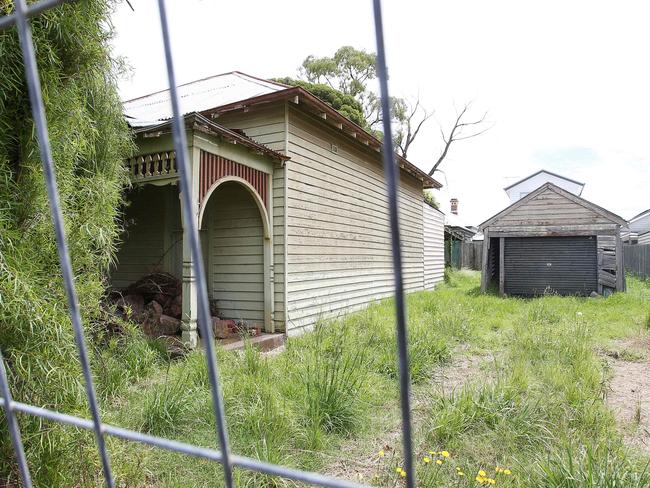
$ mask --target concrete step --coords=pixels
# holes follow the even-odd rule
[[[244,349],[247,340],[252,346],[263,352],[274,350],[284,345],[285,341],[285,335],[281,333],[263,333],[258,336],[252,337],[245,340],[238,338],[219,340],[218,343],[226,350],[240,350]]]

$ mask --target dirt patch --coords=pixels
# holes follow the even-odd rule
[[[492,380],[494,376],[492,366],[495,361],[495,357],[491,354],[479,356],[477,355],[461,356],[456,358],[449,364],[437,370],[432,379],[431,384],[439,388],[444,394],[450,395],[461,389],[467,384],[479,379],[483,382],[488,382]]]
[[[639,336],[615,343],[614,347],[606,352],[608,362],[612,375],[606,400],[608,405],[615,414],[627,445],[637,448],[650,455],[650,361],[648,357],[650,350],[650,336]]]
[[[371,427],[373,435],[361,439],[357,437],[344,442],[336,456],[332,456],[332,462],[325,468],[324,473],[331,476],[366,483],[378,480],[374,477],[384,474],[380,472],[392,456],[399,456],[402,441],[401,416],[398,402],[394,401],[382,407],[382,412],[374,419]],[[432,390],[441,392],[445,395],[450,395],[459,390],[464,386],[475,381],[479,378],[483,381],[489,381],[494,375],[488,371],[495,358],[491,355],[466,355],[467,349],[463,347],[457,349],[452,361],[436,369],[429,382],[412,389],[411,416],[414,442],[428,417]],[[386,458],[380,460],[378,454],[380,450],[384,450]]]

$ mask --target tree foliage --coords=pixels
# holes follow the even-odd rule
[[[317,57],[310,55],[303,62],[299,70],[306,81],[294,80],[287,78],[280,80],[293,86],[301,86],[328,103],[362,127],[380,138],[383,121],[379,97],[368,85],[377,78],[376,65],[376,55],[350,46],[343,46],[336,51],[332,57]],[[413,100],[391,96],[390,102],[391,120],[397,152],[403,157],[407,157],[408,151],[420,133],[421,129],[433,115],[433,111],[429,111],[422,104],[419,97]],[[452,144],[456,141],[474,137],[488,130],[481,127],[485,121],[485,116],[468,122],[470,104],[468,102],[458,116],[451,128],[447,133],[441,128],[443,148],[433,164],[429,174],[435,173],[447,155]],[[354,97],[358,105],[342,104],[339,99],[345,96]],[[468,130],[472,125],[475,130],[474,134],[467,134]],[[364,120],[360,123],[359,106]],[[343,110],[338,109],[336,104],[343,106]],[[464,127],[466,134],[460,136]],[[348,110],[354,106],[354,110]]]
[[[344,93],[357,97],[367,92],[367,82],[376,78],[376,54],[356,49],[350,46],[343,46],[337,50],[333,57],[326,57],[318,58],[312,55],[308,56],[302,63],[301,72],[311,83],[324,83]]]
[[[31,20],[37,60],[71,257],[88,337],[97,336],[91,324],[96,323],[104,290],[104,275],[113,258],[119,230],[117,220],[122,190],[128,181],[122,161],[132,146],[116,89],[116,79],[120,66],[110,55],[108,43],[111,35],[109,16],[113,6],[113,0],[86,0],[54,8]],[[87,416],[84,390],[67,309],[34,126],[30,108],[19,41],[15,27],[0,33],[0,346],[7,362],[14,395],[17,400]],[[71,440],[71,429],[45,424],[36,418],[27,417],[20,419],[28,457],[38,486],[66,485],[65,474],[78,469],[69,459],[81,456],[86,443]],[[4,424],[0,422],[0,478],[14,479],[13,457]],[[0,2],[0,16],[12,12],[12,2]],[[86,454],[84,460],[96,463],[96,454]]]
[[[336,89],[327,84],[298,80],[288,77],[273,80],[287,85],[301,87],[328,104],[338,111],[348,119],[365,129],[370,130],[369,126],[364,115],[363,107],[359,101],[353,96]]]
[[[317,57],[310,55],[303,62],[300,68],[300,73],[307,81],[303,87],[326,101],[336,108],[329,100],[344,96],[353,97],[360,108],[364,123],[359,123],[359,115],[356,109],[352,114],[341,112],[347,117],[378,137],[382,137],[381,127],[383,122],[379,96],[369,87],[369,83],[376,79],[376,54],[357,49],[350,46],[343,46],[336,51],[332,57]],[[419,100],[414,104],[402,98],[390,97],[391,119],[395,135],[395,144],[399,153],[406,158],[408,149],[418,134],[421,127],[430,116],[424,109],[424,118],[420,113],[422,109]],[[292,85],[297,82],[289,79]],[[327,97],[323,98],[316,91]]]
[[[439,207],[439,203],[437,200],[435,196],[432,192],[427,190],[423,190],[423,198],[425,203],[426,203],[433,208],[437,209],[441,208]]]

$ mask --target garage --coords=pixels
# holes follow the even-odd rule
[[[562,236],[558,237],[512,237],[504,239],[504,291],[506,295],[536,296],[548,293],[555,293],[563,295],[587,295],[598,290],[597,255],[596,237],[592,236]]]
[[[552,183],[546,183],[478,226],[484,235],[481,289],[485,291],[495,289],[500,295],[537,296],[547,293],[587,296],[594,292],[604,295],[625,290],[625,279],[623,267],[623,252],[620,231],[626,224],[625,220],[613,213],[559,187]]]

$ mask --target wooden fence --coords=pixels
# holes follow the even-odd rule
[[[626,271],[640,277],[650,278],[650,244],[644,245],[624,245],[624,263]]]
[[[467,268],[475,270],[481,270],[482,264],[483,241],[474,241],[470,242],[462,242],[461,258],[462,268]]]

